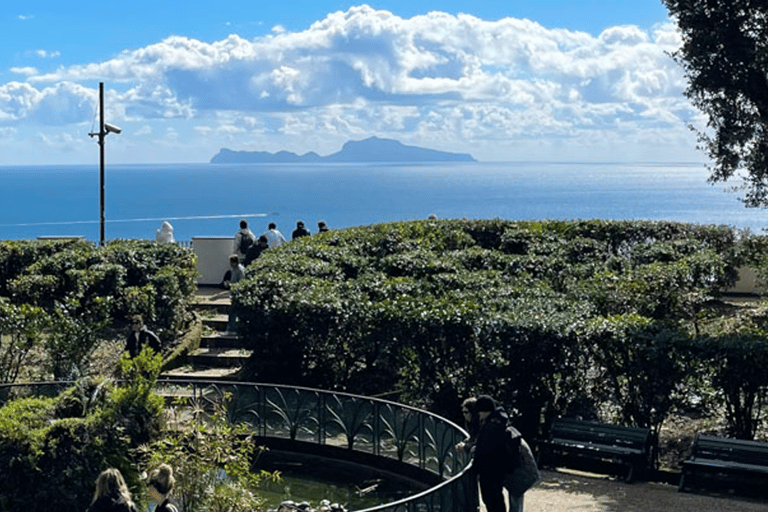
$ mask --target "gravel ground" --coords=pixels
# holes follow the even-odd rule
[[[525,494],[524,512],[562,512],[569,511],[592,512],[768,512],[768,501],[732,496],[718,496],[687,493],[679,493],[676,486],[656,483],[636,483],[630,484],[601,476],[568,471],[542,471],[542,481]]]

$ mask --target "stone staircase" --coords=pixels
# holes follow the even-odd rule
[[[238,335],[225,334],[228,318],[228,311],[230,304],[230,296],[228,291],[212,287],[200,287],[197,292],[194,307],[197,313],[201,316],[204,328],[203,334],[200,341],[200,347],[187,355],[187,364],[177,368],[162,373],[161,378],[173,378],[197,380],[236,380],[241,368],[252,352],[240,347]]]

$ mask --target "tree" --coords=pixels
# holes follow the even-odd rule
[[[768,2],[764,0],[663,0],[672,15],[676,19],[683,38],[683,46],[672,55],[683,67],[689,82],[685,95],[708,117],[708,132],[699,131],[699,140],[714,163],[709,182],[724,182],[736,175],[741,177],[746,194],[742,199],[748,207],[768,206]]]

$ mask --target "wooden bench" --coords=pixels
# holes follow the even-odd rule
[[[621,463],[627,467],[626,481],[631,482],[637,473],[646,469],[650,461],[651,433],[649,428],[630,427],[564,418],[559,418],[553,421],[548,438],[538,443],[540,462],[550,457],[562,458],[569,456],[575,456]]]
[[[683,464],[678,490],[683,491],[694,486],[701,486],[706,478],[713,481],[719,488],[727,484],[733,487],[744,487],[751,486],[765,494],[768,483],[768,443],[717,437],[698,434],[695,439],[691,456]]]

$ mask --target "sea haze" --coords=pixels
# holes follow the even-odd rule
[[[497,218],[523,220],[558,219],[638,219],[671,220],[708,224],[727,224],[761,233],[766,223],[766,211],[745,208],[734,193],[726,192],[726,185],[709,186],[704,164],[634,165],[622,164],[453,162],[436,164],[189,164],[167,165],[106,165],[106,238],[152,238],[163,220],[171,220],[177,240],[189,240],[196,236],[232,236],[241,217],[248,219],[254,232],[261,233],[272,220],[288,237],[298,219],[303,219],[313,233],[318,220],[324,219],[332,229],[383,222],[425,218],[432,214],[442,218]],[[92,240],[99,240],[99,169],[95,166],[0,167],[3,200],[0,204],[0,239],[21,239],[45,236],[81,235]]]

